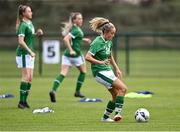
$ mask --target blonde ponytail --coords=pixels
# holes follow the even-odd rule
[[[65,26],[61,28],[62,30],[62,35],[65,36],[68,34],[73,25],[72,20],[71,22],[71,18],[70,17],[68,22],[65,22],[61,23]]]
[[[102,28],[105,24],[109,23],[109,20],[102,17],[96,17],[94,18],[90,21],[89,22],[92,30],[99,33],[102,33]]]
[[[16,27],[15,25],[16,32],[17,32],[20,25],[23,14],[24,11],[25,13],[25,11],[28,6],[24,5],[19,5],[17,13],[16,22]]]
[[[82,14],[78,12],[74,12],[70,14],[69,20],[70,21],[66,22],[61,23],[65,26],[61,28],[62,30],[62,35],[65,36],[69,33],[74,23],[73,22],[74,18],[75,20],[77,15],[81,15]]]
[[[20,13],[20,8],[22,8],[22,5],[19,5],[17,12],[16,23],[16,27],[15,28],[17,33],[20,23],[20,15],[19,11]]]
[[[15,28],[17,33],[20,23],[20,20],[18,15],[16,19],[16,27]]]

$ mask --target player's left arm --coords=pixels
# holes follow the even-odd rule
[[[120,78],[122,78],[122,73],[114,59],[112,52],[111,51],[109,58],[110,62],[113,67],[115,71],[116,76]]]

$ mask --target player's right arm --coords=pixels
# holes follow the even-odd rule
[[[85,59],[90,62],[96,64],[101,64],[108,65],[110,63],[109,60],[103,60],[105,61],[101,60],[103,61],[95,59],[92,54],[93,53],[87,52]]]
[[[98,60],[94,58],[94,55],[100,50],[102,49],[100,48],[98,42],[97,44],[95,39],[91,44],[89,50],[86,55],[85,58],[86,60],[94,64],[107,65],[111,62],[107,59],[108,60]]]
[[[65,45],[68,49],[70,53],[70,55],[74,55],[72,56],[76,55],[76,52],[72,49],[71,44],[71,39],[72,39],[70,35],[71,34],[67,34],[64,38],[63,40],[65,44]]]
[[[21,47],[28,51],[29,54],[33,57],[35,57],[35,53],[27,46],[24,40],[24,36],[18,36],[18,42]]]

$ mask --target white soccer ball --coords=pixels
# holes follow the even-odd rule
[[[148,122],[148,121],[150,117],[149,111],[147,109],[143,108],[139,108],[135,113],[135,120],[138,122]]]

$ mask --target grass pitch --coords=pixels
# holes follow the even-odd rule
[[[60,89],[58,89],[57,96],[57,103],[51,103],[49,99],[49,91],[52,86],[52,82],[59,71],[59,65],[43,65],[43,77],[38,76],[38,62],[36,63],[35,72],[35,77],[33,80],[31,92],[28,100],[31,107],[31,109],[22,110],[17,108],[19,97],[20,73],[15,64],[15,52],[5,51],[0,51],[0,94],[11,93],[15,95],[15,98],[7,99],[0,99],[0,131],[56,131],[180,131],[180,102],[179,104],[180,96],[180,51],[132,51],[130,55],[130,75],[123,78],[128,87],[128,92],[146,90],[154,92],[153,98],[143,99],[130,99],[126,98],[124,108],[122,114],[123,118],[120,123],[105,123],[99,122],[102,116],[107,103],[111,97],[105,88],[101,84],[96,83],[90,72],[88,63],[88,71],[86,79],[82,89],[82,93],[91,98],[100,98],[104,101],[100,103],[82,103],[78,101],[80,99],[73,96],[75,90],[77,71],[74,67],[63,82]],[[134,119],[134,113],[139,107],[143,107],[149,110],[150,114],[150,119],[148,123],[137,123]],[[34,114],[32,113],[33,109],[45,107],[46,105],[55,111],[54,113]],[[124,52],[120,52],[120,60],[118,57],[118,63],[125,72],[125,67]]]
[[[4,93],[13,93],[15,96],[15,98],[9,99],[0,99],[0,131],[8,130],[12,131],[16,130],[18,131],[23,130],[29,131],[33,130],[40,131],[52,131],[56,130],[71,131],[116,131],[161,131],[171,131],[180,130],[180,113],[179,115],[180,106],[179,102],[180,98],[179,94],[180,92],[179,85],[180,87],[180,79],[160,78],[133,78],[129,77],[124,79],[129,88],[128,92],[139,90],[147,90],[151,91],[155,93],[152,98],[144,99],[130,99],[126,98],[124,108],[122,113],[123,117],[122,121],[119,123],[105,123],[99,122],[102,116],[106,105],[109,99],[110,99],[110,95],[103,86],[95,82],[93,78],[88,77],[85,82],[82,91],[86,96],[92,98],[97,97],[103,99],[103,103],[82,103],[77,101],[80,99],[73,97],[75,88],[74,87],[76,79],[71,77],[65,79],[57,93],[57,103],[52,103],[49,101],[49,97],[48,93],[52,84],[53,78],[34,78],[31,92],[29,98],[29,102],[32,108],[23,110],[17,108],[18,101],[19,97],[19,85],[20,79],[14,78],[1,78],[0,81],[1,94]],[[150,113],[150,121],[147,123],[136,123],[134,119],[134,113],[139,107],[143,107],[148,109]],[[51,108],[56,112],[52,113],[36,114],[32,114],[32,110],[38,108],[44,107],[47,106]]]

